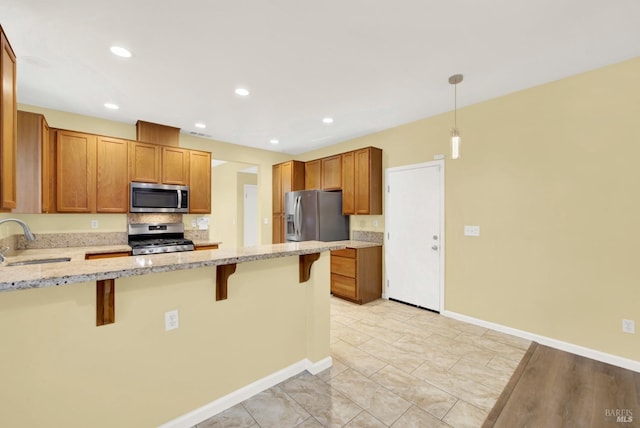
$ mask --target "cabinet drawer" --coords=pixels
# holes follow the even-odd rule
[[[344,257],[356,259],[356,249],[348,248],[345,249],[339,250],[335,250],[331,251],[331,255],[334,256]]]
[[[356,274],[356,261],[355,259],[333,256],[332,254],[331,259],[331,273],[333,273],[353,278],[355,278]]]
[[[332,274],[331,277],[331,291],[333,294],[353,299],[357,298],[356,286],[356,282],[354,278],[348,278],[340,275]]]

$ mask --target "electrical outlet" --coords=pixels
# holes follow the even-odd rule
[[[99,224],[98,220],[91,220],[91,228],[93,229],[97,229],[99,226]]]
[[[635,324],[634,320],[630,320],[624,319],[622,321],[622,331],[625,333],[635,334]]]
[[[378,220],[373,220],[373,227],[378,227]]]
[[[191,227],[195,229],[197,226],[197,224],[196,219],[192,219],[191,222]]]
[[[474,225],[465,225],[464,228],[464,235],[467,236],[480,236],[480,226]]]
[[[165,331],[168,331],[179,328],[179,319],[178,310],[176,309],[177,310],[173,310],[165,312]]]

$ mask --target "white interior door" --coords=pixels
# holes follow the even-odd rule
[[[444,253],[443,249],[444,213],[444,161],[436,161],[420,164],[386,169],[385,216],[385,251],[386,297],[440,312],[443,302],[443,287]]]
[[[252,185],[244,184],[244,217],[243,221],[244,223],[244,246],[250,246],[257,245],[258,232],[257,191],[257,185]]]

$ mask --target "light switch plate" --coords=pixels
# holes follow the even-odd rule
[[[635,324],[634,320],[623,319],[622,322],[622,329],[624,333],[636,334],[635,333]]]
[[[465,225],[464,228],[464,235],[467,236],[473,236],[475,237],[480,236],[480,226],[476,225]]]
[[[179,319],[178,310],[176,309],[177,310],[173,310],[165,312],[165,331],[168,331],[179,328]]]

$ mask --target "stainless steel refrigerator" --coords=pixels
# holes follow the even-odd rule
[[[342,214],[342,192],[332,192],[316,190],[293,191],[285,193],[285,236],[287,242],[295,242],[312,240],[325,241],[335,241],[349,239],[349,217]]]

